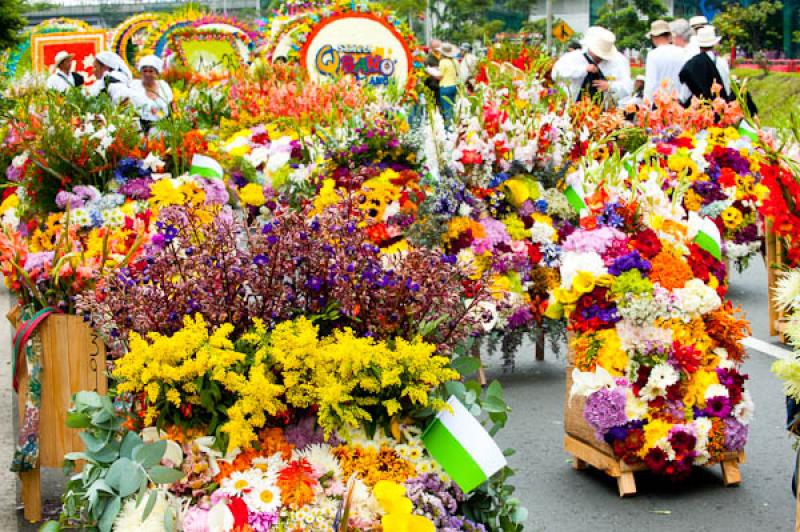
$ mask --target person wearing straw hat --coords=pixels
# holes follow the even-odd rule
[[[686,61],[683,51],[671,42],[671,32],[669,24],[663,20],[657,20],[651,23],[651,28],[647,35],[655,47],[648,53],[646,61],[644,91],[643,96],[646,101],[653,102],[656,91],[662,91],[666,94],[673,94],[677,97],[679,95],[681,83],[679,79],[680,72]]]
[[[443,43],[440,48],[440,53],[441,57],[439,61],[438,74],[437,78],[439,82],[439,97],[442,114],[446,123],[452,119],[454,105],[456,97],[459,78],[458,74],[459,68],[456,58],[459,53],[459,49],[454,45],[450,43]]]
[[[695,34],[702,28],[709,25],[709,20],[704,16],[700,15],[698,16],[694,16],[689,19],[689,23],[691,27]]]
[[[140,59],[137,66],[141,79],[133,80],[130,86],[133,96],[132,101],[139,115],[143,131],[147,133],[155,122],[170,115],[173,98],[172,90],[167,82],[159,78],[164,68],[164,61],[155,55],[149,55]]]
[[[88,93],[89,97],[97,97],[101,94],[108,94],[114,104],[121,103],[130,99],[132,95],[129,85],[132,79],[132,75],[130,70],[124,61],[118,54],[108,51],[103,51],[96,55],[93,67],[96,80],[89,88]]]
[[[691,92],[692,96],[703,99],[711,99],[715,97],[712,88],[715,84],[720,85],[720,96],[727,100],[731,100],[730,77],[730,70],[726,60],[717,54],[714,49],[721,39],[715,32],[714,26],[701,27],[697,34],[697,44],[700,48],[701,52],[689,60],[683,67],[679,75],[680,81],[686,85]]]
[[[84,78],[80,74],[71,71],[73,60],[75,55],[61,49],[56,55],[54,59],[53,66],[54,72],[47,78],[46,85],[48,89],[63,93],[74,87],[80,87],[84,82]]]
[[[472,52],[472,44],[465,42],[460,44],[461,58],[459,66],[459,77],[462,84],[469,85],[477,70],[478,60],[477,56]]]
[[[632,85],[629,60],[615,48],[615,34],[604,28],[596,26],[588,28],[584,40],[584,49],[565,53],[555,64],[552,71],[553,78],[562,84],[573,102],[585,97],[592,98],[602,96],[606,105],[611,105],[613,101],[620,102],[632,93]]]

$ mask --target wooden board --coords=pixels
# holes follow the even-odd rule
[[[772,224],[768,219],[765,223],[765,239],[766,255],[765,259],[768,278],[768,300],[769,322],[769,334],[772,336],[778,336],[781,342],[785,342],[782,319],[784,318],[784,313],[776,307],[774,302],[775,290],[780,270],[784,263],[784,248],[782,240],[772,231]]]

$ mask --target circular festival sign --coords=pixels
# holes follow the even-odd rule
[[[393,25],[384,19],[370,13],[348,12],[325,18],[315,25],[305,42],[300,54],[301,61],[313,80],[333,79],[348,75],[369,84],[377,86],[387,86],[392,80],[400,87],[404,87],[408,79],[413,64],[410,46]]]

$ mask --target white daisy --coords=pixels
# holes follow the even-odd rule
[[[274,481],[276,480],[281,470],[286,466],[286,462],[280,453],[275,453],[268,457],[258,457],[252,460],[252,467],[260,471],[263,477],[265,477]]]
[[[262,474],[260,470],[254,469],[250,469],[245,471],[239,471],[235,472],[228,478],[222,481],[220,488],[223,493],[235,496],[241,496],[247,493],[255,487],[262,479]]]
[[[243,500],[251,510],[258,512],[272,512],[280,508],[281,504],[281,497],[280,490],[274,482],[262,478],[250,491],[244,495]]]
[[[333,481],[337,481],[342,480],[342,471],[338,460],[333,454],[329,445],[323,444],[313,444],[300,451],[295,450],[291,459],[296,460],[304,457],[321,476],[329,475]]]

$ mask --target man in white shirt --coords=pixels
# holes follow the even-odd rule
[[[678,98],[681,84],[679,74],[686,60],[683,50],[671,43],[671,31],[668,23],[662,20],[656,20],[651,25],[651,29],[647,36],[651,38],[654,48],[647,54],[644,92],[643,96],[646,101],[653,102],[656,91],[662,91],[668,94],[673,94]]]
[[[56,54],[53,65],[54,69],[53,73],[47,78],[46,85],[48,89],[62,93],[66,92],[71,88],[75,87],[75,80],[71,73],[72,62],[74,55],[62,50]]]
[[[577,101],[585,96],[592,97],[601,94],[606,105],[613,106],[631,94],[633,84],[631,78],[629,61],[615,48],[615,34],[604,28],[595,26],[588,29],[584,38],[585,49],[568,52],[557,61],[552,70],[554,80],[561,82],[572,100]]]

